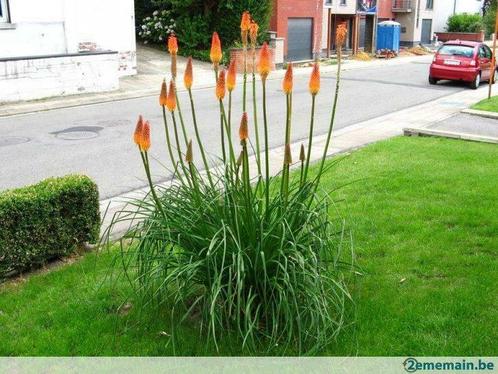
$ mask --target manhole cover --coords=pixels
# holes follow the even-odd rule
[[[0,137],[0,147],[2,147],[20,144],[29,142],[30,140],[29,138],[23,137],[8,136],[6,137]]]
[[[99,136],[99,132],[103,129],[103,127],[97,126],[76,126],[59,131],[51,133],[60,139],[65,140],[82,140],[95,138]]]

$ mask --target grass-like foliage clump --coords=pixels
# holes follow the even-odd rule
[[[237,83],[235,62],[231,63],[227,75],[219,65],[222,57],[220,40],[215,32],[212,41],[211,58],[217,83],[216,90],[220,113],[221,167],[210,169],[199,133],[192,91],[193,73],[191,59],[184,74],[184,84],[189,94],[196,139],[204,169],[201,174],[194,162],[192,143],[188,138],[176,90],[176,54],[178,50],[176,38],[171,36],[168,45],[172,60],[172,79],[169,87],[163,82],[159,101],[163,111],[167,150],[174,167],[174,181],[168,186],[157,186],[152,183],[148,152],[150,145],[150,125],[140,117],[134,135],[150,186],[150,193],[145,199],[132,202],[133,209],[120,212],[113,222],[132,221],[121,251],[124,270],[142,301],[171,310],[172,320],[193,320],[199,323],[201,336],[218,346],[225,333],[239,335],[242,348],[255,352],[287,352],[312,353],[323,347],[335,337],[344,322],[344,307],[350,297],[344,283],[343,264],[341,260],[341,224],[333,225],[329,217],[329,200],[318,190],[332,133],[340,79],[340,51],[336,87],[328,136],[317,174],[308,175],[313,134],[315,99],[320,89],[320,76],[318,63],[313,70],[309,85],[312,102],[307,152],[303,144],[299,157],[300,177],[295,180],[290,179],[290,168],[293,163],[290,144],[293,82],[292,67],[290,63],[283,82],[283,90],[287,99],[285,154],[280,175],[276,178],[270,175],[266,97],[266,80],[271,68],[271,51],[264,43],[256,65],[255,53],[258,27],[245,12],[240,23],[245,60],[251,58],[261,79],[263,125],[261,129],[257,125],[256,70],[252,69],[252,107],[253,125],[249,120],[247,97],[248,68],[245,61],[243,81],[243,113],[239,129],[240,148],[232,142],[232,91]],[[254,130],[255,157],[253,167],[248,153],[250,128]],[[337,31],[337,45],[343,45],[346,29],[341,25]],[[228,111],[225,110],[225,97],[228,90]],[[180,329],[173,332],[173,343]]]

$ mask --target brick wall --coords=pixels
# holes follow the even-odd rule
[[[243,49],[239,48],[234,48],[230,50],[230,58],[231,60],[235,59],[238,73],[244,73],[244,66]],[[247,55],[247,71],[251,73],[253,68],[252,60],[253,62],[252,52],[249,47]],[[272,49],[270,49],[272,58],[272,70],[275,70],[275,51]],[[260,48],[256,48],[255,64],[257,64]]]
[[[452,40],[459,40],[472,41],[483,42],[485,38],[484,32],[476,33],[470,33],[448,32],[436,32],[437,38],[438,36],[438,41],[444,42]]]
[[[100,92],[114,90],[119,88],[118,71],[118,56],[115,52],[106,54],[84,55],[73,55],[35,58],[27,59],[8,59],[0,60],[0,102],[7,102],[38,99],[54,96],[62,96],[81,93]]]
[[[322,31],[323,13],[324,9],[323,4],[323,0],[274,0],[273,11],[270,23],[270,29],[277,32],[277,37],[281,37],[285,39],[284,50],[284,54],[287,55],[287,35],[288,27],[287,22],[288,18],[313,18],[313,51],[316,55],[321,52],[322,38]]]
[[[377,3],[377,9],[378,7],[377,14],[379,19],[394,19],[395,15],[392,12],[392,0],[378,0]]]

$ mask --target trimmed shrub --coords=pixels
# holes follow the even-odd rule
[[[76,175],[72,175],[64,177],[47,179],[35,185],[7,191],[0,193],[0,279],[27,270],[43,265],[46,261],[67,255],[75,251],[78,245],[85,242],[95,243],[99,238],[100,220],[98,190],[96,184],[88,177]]]
[[[471,14],[464,13],[460,14],[456,14],[448,18],[447,25],[447,32],[456,32],[477,33],[483,30],[484,26],[482,17],[478,14]]]

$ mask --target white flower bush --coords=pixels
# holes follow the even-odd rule
[[[176,22],[171,16],[171,12],[166,10],[159,11],[157,10],[152,13],[152,16],[144,18],[138,32],[139,37],[144,40],[144,43],[152,42],[154,43],[161,42],[167,39],[169,35],[175,33]]]

